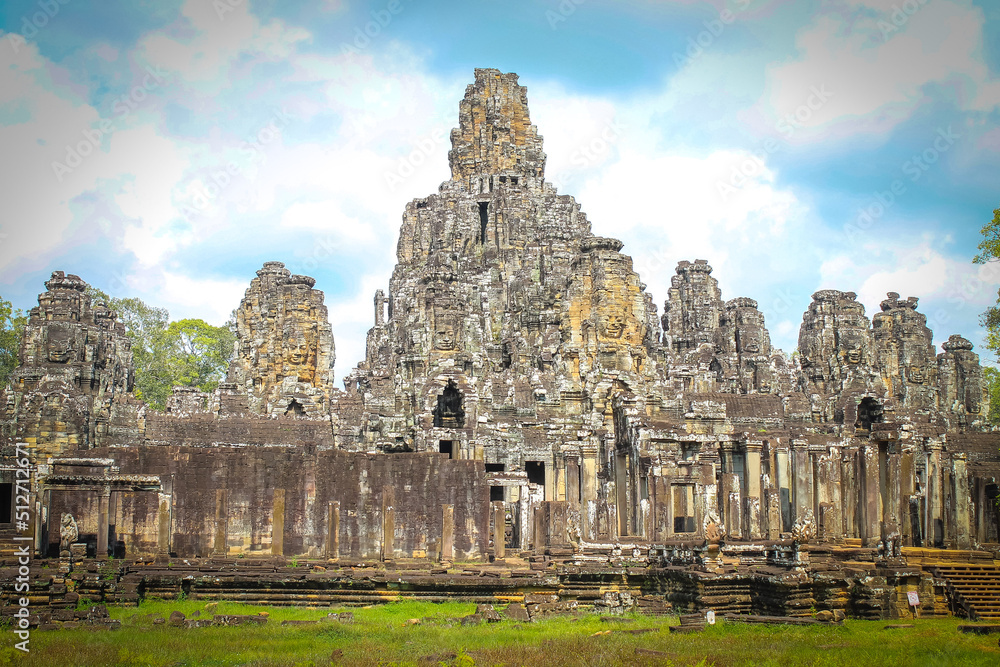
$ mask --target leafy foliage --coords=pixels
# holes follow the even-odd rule
[[[18,364],[20,344],[27,318],[19,309],[13,309],[11,302],[5,300],[0,297],[0,388],[8,382],[13,371]]]
[[[214,327],[199,319],[185,319],[170,323],[165,334],[167,368],[175,385],[196,387],[202,391],[212,391],[225,376],[235,343],[235,336],[228,326]]]
[[[980,253],[974,257],[973,262],[979,264],[1000,260],[1000,208],[993,210],[993,219],[981,228],[983,239],[978,246]],[[996,357],[1000,357],[1000,291],[998,291],[998,300],[996,305],[990,307],[980,317],[981,324],[986,328],[986,346]],[[984,376],[989,390],[990,402],[990,421],[996,425],[1000,425],[1000,371],[990,367],[984,367]]]
[[[132,342],[133,362],[135,370],[135,394],[152,408],[162,410],[174,386],[191,386],[203,391],[212,391],[225,376],[236,339],[232,321],[221,327],[215,327],[199,319],[186,319],[170,323],[168,310],[148,305],[138,298],[114,298],[96,288],[88,287],[90,298],[103,300],[109,308],[117,311],[119,320],[125,324],[126,331]]]

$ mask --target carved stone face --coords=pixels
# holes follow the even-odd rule
[[[455,350],[457,338],[456,333],[456,327],[454,319],[450,318],[442,318],[437,323],[434,335],[434,345],[435,349],[444,351]]]
[[[309,350],[307,342],[303,339],[292,339],[287,345],[285,351],[285,376],[296,375],[300,381],[310,381],[308,369],[309,355]]]
[[[619,315],[610,315],[605,318],[604,325],[604,335],[609,338],[621,338],[624,332],[625,326],[625,320],[623,316]]]
[[[927,384],[927,377],[922,368],[918,366],[910,366],[907,375],[907,379],[911,384],[922,385]]]
[[[76,357],[74,348],[73,337],[73,333],[71,329],[58,325],[53,325],[49,327],[47,346],[47,356],[49,361],[55,363],[68,363],[74,361]]]
[[[860,363],[861,359],[861,350],[856,348],[854,349],[850,349],[846,351],[844,357],[846,362],[852,364],[856,364]]]
[[[756,328],[748,327],[740,327],[737,332],[738,340],[737,352],[754,354],[758,354],[761,350],[761,334]]]

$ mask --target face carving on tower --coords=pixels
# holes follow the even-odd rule
[[[76,360],[72,330],[57,324],[54,324],[49,327],[47,345],[47,356],[49,361],[55,363],[68,363]]]
[[[927,378],[923,369],[918,366],[914,365],[909,367],[907,374],[907,379],[911,384],[922,385],[927,384]]]
[[[609,315],[604,320],[604,324],[603,328],[605,337],[615,339],[621,338],[624,332],[625,326],[625,318],[620,315]]]
[[[456,330],[456,322],[454,316],[445,316],[436,319],[436,324],[434,336],[434,348],[441,351],[450,351],[455,349],[457,341]]]
[[[309,359],[309,351],[307,342],[301,338],[296,338],[289,341],[285,349],[285,376],[296,376],[299,381],[307,382],[311,381],[308,365]]]

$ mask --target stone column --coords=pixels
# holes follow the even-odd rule
[[[867,442],[861,448],[862,474],[863,472],[862,485],[864,490],[863,523],[863,537],[865,546],[876,546],[881,539],[882,509],[880,486],[881,474],[878,447],[877,443]]]
[[[533,513],[533,523],[534,551],[536,555],[542,555],[546,546],[547,538],[545,527],[544,515],[542,506],[535,506]]]
[[[169,552],[169,548],[171,524],[171,494],[159,493],[158,514],[158,523],[157,546],[158,554],[165,556]]]
[[[765,489],[766,517],[766,539],[771,540],[778,540],[782,531],[782,522],[780,493],[778,489]]]
[[[450,504],[442,504],[442,532],[440,561],[451,563],[454,559],[454,505]]]
[[[902,513],[900,460],[898,454],[887,454],[885,458],[885,467],[884,476],[886,481],[885,498],[886,505],[883,509],[884,524],[883,531],[885,539],[895,540],[898,544],[902,544],[902,526],[904,522],[904,517]]]
[[[393,560],[395,552],[394,541],[395,523],[394,498],[394,492],[392,487],[385,487],[383,491],[382,555],[382,561],[389,561]]]
[[[925,517],[926,522],[925,533],[927,546],[942,546],[944,542],[944,526],[942,512],[943,503],[942,494],[941,465],[941,442],[932,442],[927,445],[926,481],[925,500],[926,504]]]
[[[761,472],[761,456],[762,444],[754,442],[746,444],[746,468],[745,472],[746,478],[745,522],[748,533],[746,537],[753,540],[761,539],[763,532],[761,524],[760,508],[762,496]]]
[[[808,444],[804,441],[793,441],[792,460],[792,482],[793,486],[792,493],[793,513],[794,521],[806,517],[807,511],[812,510],[814,497],[813,490],[813,481],[811,455],[808,450]]]
[[[492,502],[493,516],[493,526],[494,532],[493,537],[495,558],[499,560],[505,558],[505,513],[504,504],[501,500]]]
[[[333,560],[338,560],[340,556],[339,534],[340,530],[339,526],[340,522],[340,501],[331,501],[328,505],[326,552],[327,558]]]
[[[843,492],[842,500],[843,510],[842,516],[844,537],[854,539],[860,537],[860,530],[857,524],[857,513],[858,499],[861,492],[857,484],[857,452],[853,449],[842,451],[841,460],[841,476]]]
[[[108,550],[109,514],[110,492],[110,487],[106,487],[100,491],[98,521],[97,548],[97,558],[107,558]]]
[[[907,449],[898,453],[898,469],[900,501],[900,533],[902,546],[912,546],[914,542],[913,530],[911,518],[911,500],[915,492],[915,470],[913,453]]]
[[[214,554],[225,556],[228,552],[227,538],[228,520],[228,489],[218,489],[216,493],[215,533],[214,542]]]
[[[731,538],[737,540],[742,539],[742,527],[740,483],[739,476],[734,473],[723,473],[722,478],[722,489],[723,509],[725,513],[723,520],[727,535]]]
[[[952,461],[955,495],[954,499],[955,509],[955,525],[956,545],[959,550],[971,549],[969,507],[970,498],[966,459],[966,453],[952,453]]]
[[[274,489],[272,513],[272,538],[271,551],[272,555],[283,555],[284,520],[285,508],[285,489]]]

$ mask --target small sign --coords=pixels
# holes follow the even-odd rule
[[[915,607],[920,605],[918,593],[915,591],[908,591],[907,594],[908,601],[910,606],[914,606]]]
[[[716,621],[715,614],[714,610],[710,610],[706,612],[706,622],[710,625],[714,625]]]

